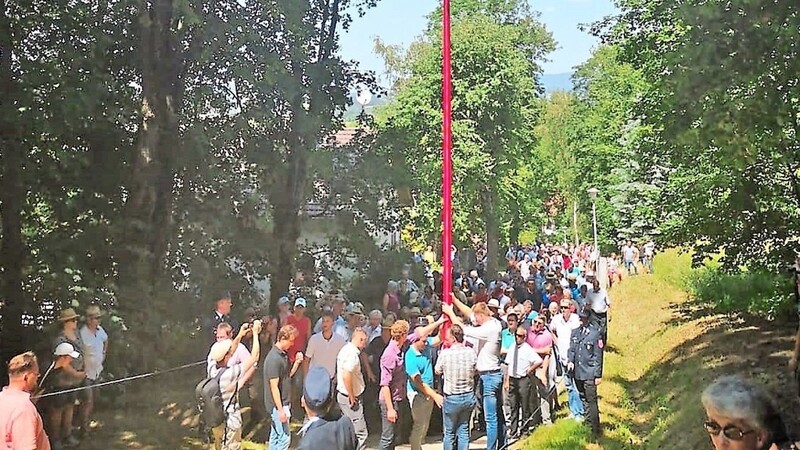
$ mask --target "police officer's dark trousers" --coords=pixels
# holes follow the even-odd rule
[[[517,435],[518,432],[523,433],[527,430],[530,424],[531,412],[531,389],[532,385],[531,376],[518,378],[509,377],[509,387],[510,419],[510,429],[511,435]],[[524,428],[519,429],[521,421]],[[522,413],[521,419],[520,412]]]
[[[600,434],[600,427],[599,412],[597,390],[597,386],[594,379],[590,380],[575,380],[585,412],[585,418],[590,426],[594,437],[598,437]]]

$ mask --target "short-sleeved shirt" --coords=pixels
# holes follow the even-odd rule
[[[238,396],[238,390],[236,386],[243,372],[243,367],[240,363],[230,367],[226,367],[218,368],[217,366],[209,367],[208,374],[209,378],[216,377],[222,371],[219,381],[219,385],[222,396],[223,405],[226,409],[227,417],[227,426],[231,429],[238,429],[242,427],[242,419]]]
[[[104,351],[105,344],[108,340],[108,336],[104,329],[99,326],[95,332],[91,331],[85,324],[80,330],[80,334],[83,345],[84,360],[86,372],[86,377],[90,380],[97,380],[102,373],[105,356]]]
[[[478,340],[478,354],[476,366],[478,371],[488,371],[500,369],[500,359],[501,339],[502,325],[498,319],[490,319],[479,326],[472,326],[466,325],[463,327],[465,336]]]
[[[530,346],[535,349],[548,348],[553,344],[553,336],[551,332],[545,328],[539,333],[537,333],[531,328],[528,333],[527,341]]]
[[[0,405],[4,405],[0,410],[0,449],[25,449],[50,450],[51,446],[43,427],[42,419],[30,399],[30,393],[6,386],[0,393]]]
[[[274,345],[265,359],[263,371],[264,371],[264,398],[266,410],[270,412],[276,408],[272,397],[270,385],[270,380],[277,378],[281,402],[283,406],[289,405],[290,393],[289,365],[287,353]]]
[[[504,352],[508,350],[510,346],[512,346],[515,342],[515,338],[513,334],[509,328],[504,328],[501,333],[501,351]]]
[[[505,363],[507,364],[509,377],[514,378],[523,378],[528,376],[527,371],[532,364],[541,363],[543,360],[528,343],[524,342],[519,345],[515,344],[510,348],[505,358]]]
[[[577,315],[573,313],[570,316],[569,320],[565,320],[562,314],[555,315],[549,327],[555,334],[555,339],[556,347],[558,351],[559,359],[565,364],[567,363],[568,353],[572,330],[579,328],[581,324],[580,320]]]
[[[634,261],[635,249],[633,246],[627,246],[627,245],[622,248],[623,255],[625,261]]]
[[[591,288],[587,293],[587,303],[595,313],[601,313],[599,314],[607,313],[608,308],[611,302],[604,288],[600,288],[599,292],[595,292]]]
[[[361,368],[360,351],[353,343],[347,343],[339,352],[336,361],[336,368],[337,388],[340,393],[348,395],[345,385],[343,376],[345,371],[351,373],[352,387],[354,391],[353,394],[357,397],[363,393],[365,388],[365,384]]]
[[[230,367],[243,363],[250,359],[251,354],[245,345],[240,342],[234,352],[229,359],[227,366]],[[207,371],[209,371],[218,364],[215,361],[209,357],[207,360]]]
[[[419,374],[423,383],[429,386],[433,386],[433,373],[431,340],[429,337],[422,350],[418,351],[414,346],[410,346],[405,355],[404,360],[404,365],[408,379],[407,386],[408,390],[419,393],[419,391],[414,383],[410,379]]]
[[[292,346],[287,351],[288,358],[290,363],[294,363],[297,352],[305,352],[311,333],[311,323],[309,318],[305,316],[299,318],[293,314],[286,317],[286,324],[294,326],[298,331],[297,335]]]
[[[333,332],[330,339],[325,339],[322,332],[312,335],[305,355],[309,358],[309,367],[318,366],[324,367],[328,372],[332,380],[336,375],[336,360],[340,350],[347,344],[346,340],[339,334]]]
[[[477,356],[473,348],[463,346],[455,346],[441,351],[436,362],[436,373],[442,373],[444,382],[443,387],[443,391],[445,395],[456,395],[474,391],[474,378]]]

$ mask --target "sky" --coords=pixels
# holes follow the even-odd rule
[[[380,75],[383,71],[382,61],[373,52],[373,37],[378,36],[387,44],[407,46],[414,38],[422,33],[426,23],[425,16],[434,10],[439,2],[435,0],[380,0],[375,8],[369,9],[364,17],[355,17],[349,31],[341,36],[342,56],[348,60],[352,59],[360,62],[363,69],[376,71]],[[579,30],[578,25],[582,23],[591,23],[615,12],[612,0],[529,0],[533,9],[541,12],[541,20],[552,33],[557,43],[557,50],[548,56],[550,60],[543,65],[545,74],[558,74],[572,71],[573,67],[588,59],[592,49],[598,44],[597,39]]]

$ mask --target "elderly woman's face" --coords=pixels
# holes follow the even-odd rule
[[[716,450],[761,450],[765,444],[768,437],[768,433],[762,430],[756,430],[742,420],[727,418],[709,410],[707,413],[708,418],[705,424],[706,429]]]

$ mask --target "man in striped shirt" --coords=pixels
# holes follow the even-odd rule
[[[464,330],[459,324],[453,324],[448,333],[446,339],[450,347],[440,352],[435,369],[437,374],[443,375],[444,383],[443,387],[444,395],[443,413],[444,419],[444,450],[465,450],[469,448],[469,420],[476,405],[476,399],[474,391],[475,370],[477,357],[474,350],[464,345]]]

